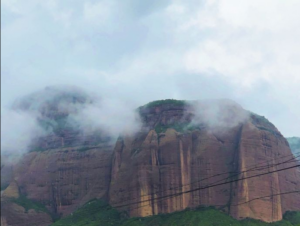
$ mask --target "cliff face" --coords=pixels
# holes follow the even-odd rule
[[[216,206],[238,219],[250,217],[270,222],[282,219],[282,214],[288,210],[300,210],[300,194],[296,194],[273,196],[271,195],[297,190],[300,186],[300,175],[295,168],[288,170],[267,174],[262,176],[203,189],[207,186],[278,170],[295,165],[296,162],[276,165],[291,158],[291,152],[286,141],[274,126],[262,117],[246,112],[238,106],[230,103],[218,108],[224,113],[218,119],[224,127],[216,127],[212,124],[199,120],[197,126],[189,127],[188,123],[195,118],[195,110],[179,104],[159,105],[140,109],[147,129],[133,137],[127,137],[118,140],[115,148],[112,169],[112,179],[110,189],[110,204],[128,211],[131,216],[147,216],[160,213],[168,213],[184,209],[188,207],[205,206]],[[248,171],[242,174],[236,174],[255,167],[268,165],[266,169]],[[207,113],[205,109],[200,107],[200,114],[203,118]],[[228,122],[241,117],[241,120]],[[207,107],[205,103],[200,103],[201,106]],[[261,197],[266,197],[263,199],[252,200]],[[166,128],[165,132],[160,128]],[[124,204],[128,206],[120,207]]]
[[[51,215],[56,217],[68,215],[91,199],[98,198],[107,199],[108,187],[109,187],[111,170],[111,161],[113,146],[109,144],[105,144],[95,147],[91,147],[88,151],[81,147],[62,148],[41,152],[32,152],[25,155],[17,165],[13,166],[13,181],[17,186],[18,190],[21,194],[26,195],[27,199],[35,201],[45,206]],[[26,225],[17,223],[23,219],[31,219],[30,223],[37,222],[52,222],[50,215],[42,212],[35,213],[33,208],[30,212],[25,212],[23,206],[18,206],[9,199],[15,198],[10,191],[7,196],[6,194],[10,186],[1,194],[6,198],[1,200],[2,220],[9,225]],[[42,224],[29,224],[28,225],[44,225]],[[18,215],[18,217],[13,216]]]
[[[111,168],[110,163],[112,152],[112,146],[105,146],[103,147],[96,147],[86,151],[81,151],[71,148],[47,151],[40,153],[33,152],[26,155],[19,164],[15,167],[14,174],[21,193],[26,194],[28,198],[39,201],[49,207],[50,210],[55,213],[69,214],[79,206],[94,198],[105,198],[110,180],[110,172]]]
[[[58,142],[42,137],[32,143],[38,148],[50,150],[44,151],[34,151],[26,154],[17,165],[6,167],[6,171],[11,173],[6,179],[12,181],[10,187],[2,193],[1,208],[5,211],[0,220],[11,225],[22,225],[15,222],[13,217],[16,212],[23,219],[28,217],[28,213],[10,201],[16,192],[42,204],[55,216],[68,215],[91,199],[100,198],[108,200],[109,204],[120,210],[126,210],[130,216],[145,216],[182,210],[188,207],[215,206],[238,219],[250,217],[270,222],[280,220],[287,210],[300,210],[300,194],[275,195],[279,193],[289,192],[300,188],[300,173],[295,168],[272,173],[267,173],[295,165],[295,162],[280,163],[291,159],[291,152],[287,142],[277,129],[263,117],[247,112],[235,103],[226,101],[200,102],[191,105],[181,101],[166,101],[152,103],[139,109],[143,124],[142,130],[134,135],[121,137],[114,143],[107,137],[101,135],[102,139],[82,137],[74,131],[64,130],[66,135],[55,134],[51,137]],[[49,221],[49,214],[31,213],[31,219],[44,222]],[[243,180],[238,180],[263,173],[268,174]],[[205,188],[220,183],[225,184]],[[65,138],[71,142],[66,145]]]

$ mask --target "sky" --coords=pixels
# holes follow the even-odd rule
[[[186,0],[160,1],[140,0],[71,0],[26,0],[1,0],[1,117],[15,99],[48,86],[65,84],[79,87],[107,99],[121,102],[125,105],[139,106],[154,100],[171,98],[188,100],[226,98],[236,101],[246,109],[266,117],[286,136],[300,136],[300,41],[300,1],[296,0],[283,1],[279,0],[208,0],[204,1]]]

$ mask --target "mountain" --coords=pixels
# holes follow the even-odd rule
[[[247,112],[234,102],[223,100],[216,101],[202,101],[190,104],[185,102],[175,101],[157,101],[140,108],[141,114],[146,130],[133,137],[125,137],[117,141],[114,152],[111,182],[109,192],[111,205],[117,207],[121,204],[128,204],[124,209],[132,216],[147,216],[162,213],[169,213],[199,206],[216,206],[237,219],[252,218],[263,220],[268,222],[281,220],[284,213],[288,210],[299,210],[300,204],[300,198],[299,194],[276,196],[262,200],[256,198],[295,190],[300,186],[299,173],[295,168],[278,172],[274,171],[286,168],[293,164],[279,164],[291,157],[291,152],[287,142],[275,126],[263,117]],[[209,187],[211,185],[230,180],[235,182]],[[275,172],[258,177],[254,175],[266,173],[271,171]],[[237,180],[242,177],[253,177],[246,180]],[[257,170],[245,171],[251,167]],[[268,168],[259,167],[268,164]],[[246,171],[240,175],[236,173]],[[163,200],[159,197],[168,197]]]
[[[193,209],[203,206],[211,206],[237,219],[253,218],[267,222],[280,221],[287,211],[300,211],[300,193],[291,193],[300,187],[300,172],[294,167],[296,163],[288,161],[292,154],[287,141],[272,123],[263,117],[247,111],[237,104],[229,100],[191,101],[167,100],[155,101],[136,109],[142,122],[140,130],[136,133],[119,136],[117,140],[106,134],[104,129],[88,134],[82,132],[76,123],[69,124],[69,115],[76,115],[80,110],[94,101],[82,101],[66,109],[59,107],[73,104],[74,98],[63,98],[63,106],[54,101],[40,102],[35,108],[20,104],[23,110],[39,112],[37,120],[50,122],[50,135],[37,137],[30,145],[31,151],[23,156],[18,163],[10,165],[1,165],[1,172],[8,182],[1,192],[1,225],[48,225],[56,219],[66,217],[85,207],[90,200],[97,199],[106,202],[120,213],[122,218],[147,216],[171,213],[189,208]],[[63,125],[56,129],[61,119],[63,118]]]
[[[299,154],[300,150],[300,138],[298,137],[289,137],[291,138],[287,138],[287,140],[289,144],[291,149],[295,156],[296,154],[299,155],[300,153]]]

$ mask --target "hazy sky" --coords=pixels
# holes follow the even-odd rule
[[[78,86],[107,98],[111,98],[138,106],[153,100],[170,98],[181,99],[230,98],[241,104],[244,108],[265,116],[276,125],[285,136],[300,136],[300,25],[300,0],[219,0],[198,1],[190,0],[157,1],[145,0],[102,0],[98,1],[86,0],[1,0],[1,106],[4,110],[15,98],[50,85],[65,84]]]

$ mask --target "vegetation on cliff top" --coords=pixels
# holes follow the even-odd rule
[[[300,226],[300,213],[292,212],[287,212],[282,221],[269,224],[261,221],[249,219],[239,221],[211,207],[195,209],[196,210],[188,210],[167,214],[162,214],[149,217],[128,218],[122,217],[122,214],[108,205],[104,202],[99,200],[92,200],[76,211],[72,214],[52,224],[52,226],[96,226],[100,225],[104,226],[107,225],[113,226],[117,225],[126,226],[179,226],[187,226],[185,225],[194,226],[235,226]]]
[[[275,126],[266,118],[263,116],[261,116],[252,112],[248,112],[250,113],[250,117],[251,121],[258,129],[270,132],[272,134],[275,136],[280,136],[282,135],[275,130],[277,130]]]
[[[149,108],[165,105],[166,105],[183,106],[187,104],[187,101],[182,100],[170,99],[167,99],[163,100],[159,100],[150,102],[147,104],[140,107],[139,109],[144,108]]]

